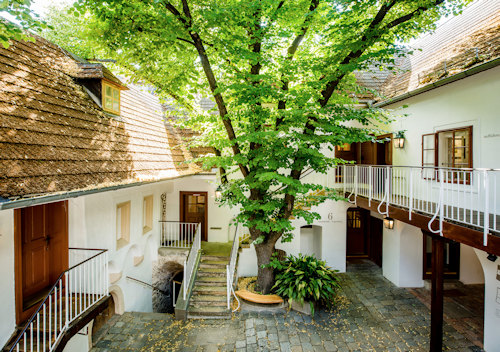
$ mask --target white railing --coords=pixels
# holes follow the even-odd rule
[[[428,224],[429,231],[442,234],[443,221],[451,221],[474,227],[484,231],[484,245],[487,245],[488,234],[492,231],[500,232],[500,205],[496,202],[500,197],[500,169],[466,169],[426,167],[386,166],[364,165],[343,165],[336,168],[335,173],[335,188],[345,194],[350,202],[355,203],[358,196],[366,197],[370,204],[372,200],[379,201],[378,210],[382,215],[388,215],[389,204],[409,210],[410,221],[413,212],[418,212],[432,216]]]
[[[70,268],[62,273],[36,311],[28,321],[9,351],[32,351],[53,351],[56,347],[64,333],[72,322],[92,307],[104,297],[108,296],[108,265],[107,250],[70,248]],[[78,258],[84,258],[81,262]]]
[[[194,240],[197,231],[198,223],[193,223],[174,221],[160,221],[161,226],[160,243],[160,247],[185,248],[190,248]]]
[[[187,258],[184,262],[183,283],[183,297],[185,301],[188,295],[188,291],[191,281],[192,276],[198,253],[201,248],[201,223],[199,223],[196,228],[195,235],[192,242],[192,246],[190,250]]]
[[[226,265],[226,273],[227,295],[227,308],[230,309],[231,294],[234,293],[233,283],[239,246],[239,239],[238,235],[239,223],[237,223],[235,229],[230,257],[229,264]]]

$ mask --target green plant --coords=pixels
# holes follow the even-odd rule
[[[241,238],[240,243],[243,244],[250,244],[250,235],[248,234],[244,234]]]
[[[325,262],[314,258],[316,257],[299,254],[298,257],[290,255],[283,261],[279,261],[275,256],[268,266],[274,269],[276,280],[272,290],[279,295],[302,304],[306,301],[309,301],[311,306],[311,312],[314,313],[314,301],[324,305],[331,306],[336,295],[336,290],[340,287],[339,283],[339,279],[336,274],[337,270],[333,270],[328,267]]]

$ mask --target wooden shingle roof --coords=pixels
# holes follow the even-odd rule
[[[162,107],[157,97],[132,85],[121,93],[121,117],[117,118],[105,114],[73,78],[79,63],[57,46],[41,38],[36,38],[36,43],[16,42],[8,49],[0,48],[0,197],[9,198],[100,187],[133,182],[173,177],[197,172],[196,167],[180,163],[189,158],[189,152],[179,147],[180,136],[178,132],[164,122]]]

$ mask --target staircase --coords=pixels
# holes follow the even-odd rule
[[[202,255],[193,290],[188,309],[188,318],[209,319],[229,319],[231,316],[231,311],[227,307],[227,288],[226,265],[228,265],[230,257],[226,256]]]

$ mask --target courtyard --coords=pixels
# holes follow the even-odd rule
[[[113,351],[311,351],[429,351],[430,311],[424,304],[406,289],[396,287],[382,276],[381,269],[369,261],[362,260],[349,264],[346,274],[339,274],[342,279],[342,287],[336,307],[329,311],[323,310],[317,313],[314,319],[293,311],[286,313],[241,312],[234,314],[231,320],[202,320],[176,321],[168,314],[127,312],[121,316],[114,315],[96,334],[96,343],[92,351],[96,352]],[[443,336],[443,350],[456,351],[482,351],[471,340],[460,333],[445,321]]]

